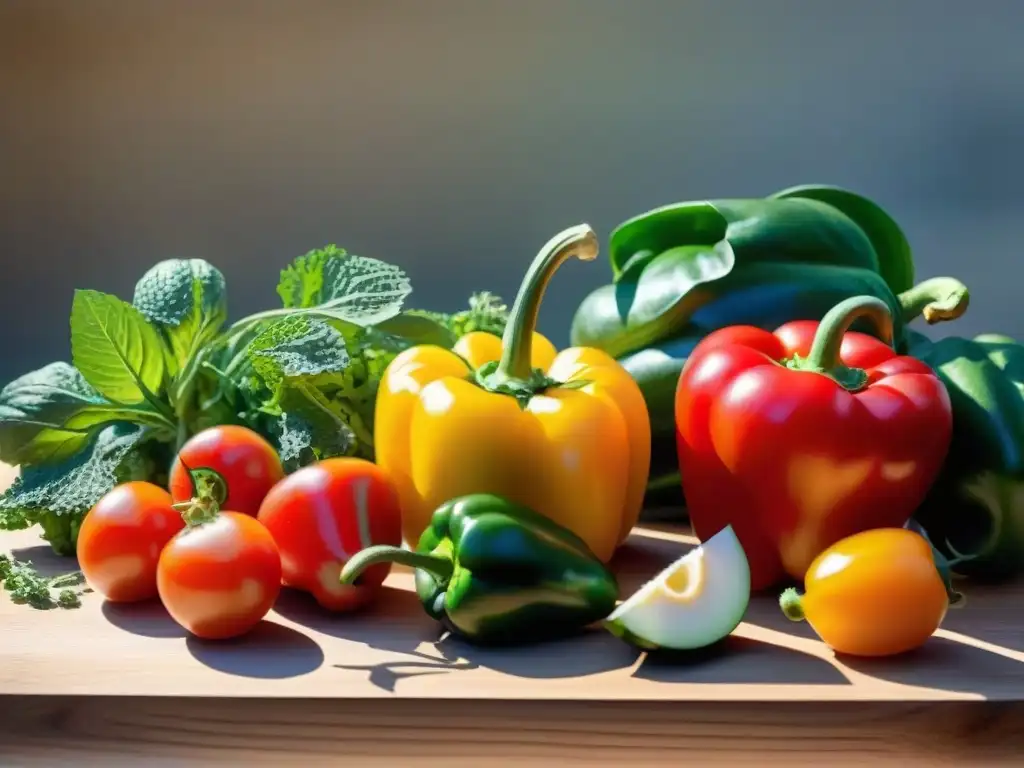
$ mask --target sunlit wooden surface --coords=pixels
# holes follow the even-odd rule
[[[115,608],[88,594],[81,609],[41,612],[0,599],[0,765],[66,764],[147,765],[173,764],[187,757],[206,763],[287,764],[290,750],[300,753],[305,765],[327,763],[338,756],[402,764],[473,765],[480,761],[660,764],[684,759],[694,764],[748,760],[763,764],[819,764],[826,749],[829,766],[890,759],[904,764],[941,765],[946,759],[980,766],[1006,764],[1024,748],[1024,591],[1021,586],[970,590],[968,607],[953,613],[925,649],[903,658],[875,661],[837,659],[804,625],[787,622],[770,596],[754,599],[744,624],[720,647],[687,659],[640,653],[600,630],[569,641],[511,650],[480,650],[441,635],[416,601],[409,571],[393,572],[380,603],[358,616],[327,616],[302,594],[285,592],[277,608],[252,635],[237,641],[210,643],[188,638],[157,604]],[[693,545],[686,531],[660,525],[637,530],[614,564],[624,596]],[[54,557],[34,532],[0,533],[0,547],[52,574],[74,570],[77,564]]]

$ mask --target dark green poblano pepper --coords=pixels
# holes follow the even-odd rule
[[[646,399],[652,427],[652,461],[649,494],[661,486],[679,494],[674,421],[674,393],[683,366],[695,345],[712,331],[732,325],[747,324],[771,330],[794,319],[821,320],[832,307],[851,296],[873,295],[887,302],[895,319],[894,342],[898,352],[904,352],[904,316],[908,303],[933,302],[932,321],[946,319],[942,304],[956,305],[960,298],[934,294],[944,283],[914,287],[914,266],[910,247],[898,224],[879,206],[863,196],[836,187],[807,185],[784,190],[764,198],[685,202],[654,209],[626,221],[612,232],[609,245],[613,282],[592,292],[576,311],[571,330],[571,344],[601,348],[618,359],[640,385]],[[857,324],[853,329],[874,332],[869,326]]]
[[[614,609],[618,594],[617,580],[576,535],[532,510],[495,495],[473,494],[448,501],[435,511],[414,552],[391,546],[372,546],[356,554],[343,568],[340,581],[352,584],[365,569],[379,562],[397,562],[414,568],[417,594],[428,614],[458,636],[478,644],[522,644],[564,637],[606,617]]]
[[[970,338],[948,337],[933,341],[910,330],[908,338],[909,353],[932,366],[943,381],[950,396],[954,419],[952,445],[938,480],[915,516],[935,545],[947,556],[959,558],[953,568],[956,573],[996,581],[1024,572],[1024,347],[1008,336],[987,334]]]

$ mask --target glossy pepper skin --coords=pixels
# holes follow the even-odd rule
[[[945,559],[934,551],[928,539],[914,530],[903,528],[882,528],[864,531],[841,540],[823,551],[808,568],[802,596],[792,587],[780,595],[780,606],[787,617],[794,621],[807,620],[822,640],[837,653],[866,657],[890,656],[906,652],[922,646],[940,626],[949,608],[963,605],[963,597],[953,590]]]
[[[798,320],[771,332],[741,325],[711,334],[691,355],[680,379],[676,400],[676,422],[682,482],[695,534],[703,541],[731,523],[749,559],[753,589],[765,589],[788,576],[800,580],[815,557],[831,544],[866,529],[903,526],[926,495],[946,456],[952,432],[951,403],[943,385],[927,365],[914,358],[896,355],[891,346],[891,315],[886,302],[867,296],[842,301],[819,323]],[[871,318],[883,340],[847,330],[855,318]]]
[[[650,463],[649,422],[642,395],[633,379],[606,353],[588,348],[569,348],[556,355],[551,343],[534,333],[541,297],[552,274],[571,254],[590,261],[597,254],[597,238],[586,224],[566,230],[549,241],[534,260],[515,302],[502,340],[485,333],[465,335],[453,351],[426,344],[403,351],[387,366],[378,391],[375,416],[375,460],[392,477],[400,494],[404,539],[412,546],[430,523],[432,512],[446,500],[474,493],[493,493],[533,509],[579,536],[602,562],[607,562],[638,520]]]
[[[351,584],[363,570],[381,562],[397,562],[414,568],[417,593],[427,613],[449,630],[471,642],[489,645],[525,644],[567,636],[607,616],[615,606],[619,590],[615,578],[580,539],[545,516],[502,497],[489,494],[474,494],[445,502],[435,511],[414,552],[387,546],[371,547],[357,554],[342,570],[341,580]]]
[[[951,449],[939,478],[915,515],[939,550],[949,556],[965,555],[953,570],[975,578],[998,581],[1024,572],[1024,347],[1008,336],[986,334],[971,338],[949,337],[933,341],[913,331],[910,337],[910,353],[930,365],[946,386],[952,405],[954,424]]]
[[[904,348],[902,309],[914,284],[914,266],[909,245],[898,224],[874,202],[853,192],[830,186],[808,185],[787,189],[764,198],[682,202],[648,211],[624,222],[610,236],[610,250],[613,281],[590,294],[577,309],[571,329],[571,343],[603,349],[617,359],[641,387],[650,416],[653,446],[650,489],[679,488],[673,413],[675,389],[685,361],[702,338],[719,329],[744,324],[770,330],[793,320],[821,320],[834,305],[855,295],[872,295],[885,302],[894,316],[893,342],[898,351]]]

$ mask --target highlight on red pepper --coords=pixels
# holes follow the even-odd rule
[[[873,296],[855,296],[838,304],[820,321],[792,321],[771,332],[751,326],[734,326],[711,333],[696,347],[683,370],[676,391],[676,429],[682,484],[695,534],[704,542],[727,525],[732,525],[750,561],[752,588],[760,591],[788,577],[802,579],[812,561],[831,544],[867,529],[903,526],[921,502],[937,476],[950,445],[952,426],[950,399],[943,384],[928,365],[908,356],[898,356],[892,347],[893,321],[888,305]],[[878,337],[848,330],[857,320],[871,323]]]

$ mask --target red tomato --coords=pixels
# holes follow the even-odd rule
[[[77,553],[81,570],[90,587],[111,602],[133,602],[157,597],[157,565],[162,549],[185,525],[179,512],[173,509],[171,497],[165,490],[151,483],[137,481],[120,485],[102,497],[84,518],[77,540]]]
[[[229,511],[216,513],[210,521],[187,527],[169,542],[160,556],[157,573],[159,596],[172,618],[195,636],[205,639],[224,639],[239,636],[254,628],[271,609],[281,589],[281,561],[279,551],[270,533],[254,517]]]
[[[397,490],[384,470],[369,461],[353,458],[333,458],[300,469],[275,486],[263,502],[258,517],[271,533],[280,548],[284,582],[288,586],[309,592],[326,609],[338,611],[352,610],[369,602],[378,592],[391,567],[391,563],[382,563],[368,570],[361,576],[359,585],[342,585],[339,580],[341,569],[353,554],[373,544],[402,545],[401,522]]]
[[[255,516],[263,499],[267,493],[285,474],[279,457],[272,445],[255,432],[244,427],[232,425],[224,425],[206,429],[192,437],[180,450],[171,470],[169,488],[175,502],[189,501],[193,495],[193,488],[188,469],[209,468],[220,474],[226,484],[226,498],[219,499],[221,508]]]

